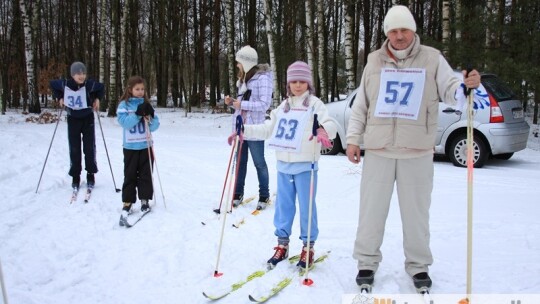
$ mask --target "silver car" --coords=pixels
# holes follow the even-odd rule
[[[474,166],[478,168],[483,166],[489,157],[507,160],[511,158],[513,153],[526,148],[530,127],[524,119],[524,114],[521,102],[516,97],[509,87],[493,74],[482,74],[482,86],[478,89],[486,95],[485,101],[476,103],[474,118]],[[466,137],[467,117],[466,113],[459,110],[440,101],[437,136],[434,144],[435,154],[446,155],[455,166],[466,167]],[[352,105],[354,102],[357,91],[356,89],[343,100],[326,104],[331,117],[335,120],[338,131],[332,147],[322,149],[321,154],[333,155],[343,151],[346,147],[346,133]],[[461,72],[456,72],[457,77],[462,78]]]

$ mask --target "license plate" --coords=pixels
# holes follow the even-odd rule
[[[514,120],[515,119],[523,118],[524,116],[524,114],[523,109],[514,109],[516,110],[512,110]]]

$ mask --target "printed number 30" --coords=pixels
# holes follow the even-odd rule
[[[290,140],[294,139],[296,130],[298,125],[298,121],[294,119],[292,119],[289,121],[283,118],[279,121],[278,128],[275,138],[281,138],[285,137],[285,139]],[[288,130],[285,129],[287,128]]]
[[[409,101],[409,97],[411,92],[413,88],[413,82],[404,82],[392,81],[388,81],[386,87],[386,93],[385,102],[390,104],[394,104],[397,100],[400,95],[400,91],[397,91],[401,88],[405,88],[406,90],[403,97],[399,102],[400,105],[408,105]]]
[[[144,134],[146,133],[145,126],[146,125],[141,122],[138,123],[138,124],[133,127],[133,128],[129,130],[129,133],[134,134]]]

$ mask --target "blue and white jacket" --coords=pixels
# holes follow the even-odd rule
[[[130,150],[142,150],[148,148],[148,142],[146,134],[146,126],[143,117],[135,114],[138,106],[144,102],[144,98],[132,98],[127,101],[121,101],[117,110],[117,120],[123,128],[123,148]],[[153,132],[159,128],[160,123],[157,114],[154,114],[154,116],[148,123],[150,133]]]

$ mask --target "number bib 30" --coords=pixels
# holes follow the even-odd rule
[[[425,69],[410,68],[408,69],[382,69],[379,92],[378,98],[374,115],[375,117],[394,118],[399,118],[417,120],[420,107],[422,100],[425,83]]]
[[[126,141],[128,143],[144,142],[147,141],[146,131],[146,127],[144,122],[142,120],[132,128],[128,130],[124,129]]]

